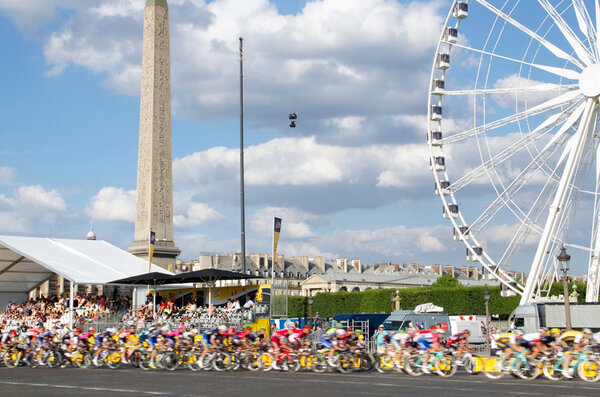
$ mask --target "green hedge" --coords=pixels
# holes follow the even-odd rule
[[[402,309],[413,310],[418,304],[431,303],[444,308],[444,313],[452,315],[467,314],[485,314],[484,287],[469,287],[447,288],[418,287],[414,288],[399,289]],[[388,313],[392,310],[391,294],[396,289],[380,289],[358,292],[350,292],[320,293],[313,297],[312,316],[331,317],[343,313]],[[521,297],[500,297],[501,287],[489,287],[490,295],[490,314],[498,315],[504,320],[518,305]],[[308,298],[298,296],[288,296],[288,316],[293,317],[308,317]],[[275,305],[277,309],[277,314],[281,315],[285,314],[285,296],[275,296]],[[559,296],[563,291],[562,283],[553,283],[550,294]],[[586,284],[578,283],[579,301],[585,301]],[[571,291],[574,283],[569,283]]]

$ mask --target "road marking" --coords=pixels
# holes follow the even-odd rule
[[[146,391],[142,390],[122,389],[109,388],[99,387],[91,387],[71,385],[64,385],[41,383],[20,382],[6,381],[0,381],[0,384],[15,385],[56,388],[69,389],[83,390],[98,391],[117,392],[124,393],[140,394],[157,395],[172,395],[172,392]],[[194,395],[194,397],[198,397],[198,395]]]

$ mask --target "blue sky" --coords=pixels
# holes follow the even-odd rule
[[[289,255],[361,258],[365,264],[393,261],[465,265],[464,246],[451,241],[451,226],[441,218],[441,202],[433,193],[433,178],[427,164],[428,151],[424,138],[429,70],[450,1],[328,0],[309,2],[301,0],[243,0],[244,8],[236,0],[170,0],[171,31],[175,213],[175,239],[184,260],[194,259],[201,252],[230,252],[239,250],[238,114],[237,37],[245,37],[246,73],[247,251],[269,252],[273,215],[284,218],[279,251]],[[0,116],[3,122],[0,131],[0,234],[82,238],[92,223],[98,237],[125,249],[132,243],[136,183],[143,0],[70,0],[30,1],[0,0],[0,51],[5,55],[0,66]],[[472,53],[451,78],[466,85],[474,70]],[[482,19],[465,20],[466,40],[474,40],[485,27]],[[288,128],[287,114],[299,112],[298,128]],[[462,201],[478,212],[483,204],[471,196]],[[511,76],[507,68],[494,78]],[[506,244],[489,237],[491,246]]]

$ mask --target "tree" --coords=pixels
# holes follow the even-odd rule
[[[449,274],[445,274],[437,278],[436,282],[431,285],[432,288],[458,288],[462,286],[458,280],[456,278]]]

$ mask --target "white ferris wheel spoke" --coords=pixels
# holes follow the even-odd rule
[[[450,189],[455,192],[457,192],[482,176],[488,173],[492,169],[501,165],[505,161],[517,154],[528,145],[533,143],[547,134],[547,132],[541,133],[538,131],[534,131],[523,136],[518,140],[501,151],[477,167],[473,169],[455,182],[450,185]],[[550,117],[553,118],[558,118],[561,114],[556,114]]]
[[[581,61],[588,66],[594,63],[592,56],[574,32],[570,28],[562,17],[550,3],[546,0],[538,0],[538,2],[548,13],[571,46]]]
[[[597,34],[600,33],[600,4],[599,0],[595,0],[595,6],[596,26],[596,30]],[[596,49],[598,54],[600,55],[600,40],[597,39],[597,36],[596,39]]]
[[[534,297],[534,292],[544,263],[547,258],[548,249],[553,239],[555,228],[559,219],[560,212],[563,208],[565,201],[568,196],[570,185],[586,144],[591,138],[591,127],[598,115],[597,99],[589,97],[586,101],[586,106],[576,134],[574,135],[577,139],[574,146],[570,153],[558,185],[554,199],[549,208],[549,213],[532,265],[523,294],[521,298],[520,304],[529,304]]]
[[[567,90],[579,89],[579,84],[570,84],[566,85],[547,83],[540,84],[518,87],[496,88],[477,89],[459,90],[445,90],[443,95],[484,95],[495,94],[516,93],[537,92],[541,92]]]
[[[586,7],[584,3],[580,0],[572,0],[573,6],[574,11],[576,16],[579,28],[582,34],[586,36],[589,42],[592,47],[593,53],[595,53],[596,59],[598,59],[598,54],[596,46],[596,32]]]
[[[503,208],[509,205],[512,199],[525,185],[552,157],[561,146],[564,140],[560,140],[552,139],[538,154],[503,191],[498,196],[478,218],[473,223],[470,227],[470,231],[476,234],[491,221],[496,214]],[[575,111],[555,135],[555,137],[564,137],[563,133],[573,125],[581,115],[581,111]],[[518,208],[516,210],[510,209],[518,219],[527,219],[527,215]],[[546,122],[553,122],[550,117]]]
[[[547,101],[543,103],[527,109],[523,111],[494,121],[489,123],[485,124],[448,136],[441,140],[442,144],[447,144],[457,142],[480,134],[484,132],[490,131],[518,121],[562,106],[568,104],[573,101],[581,99],[581,94],[580,90],[571,90]]]
[[[496,8],[484,0],[476,0],[481,4],[487,8],[498,16],[511,24],[531,37],[536,40],[557,57],[568,61],[582,69],[584,69],[585,65],[575,58],[574,58],[564,51],[537,34],[520,23],[507,14]]]
[[[479,49],[458,43],[454,43],[453,46],[465,49],[474,52],[495,57],[498,58],[533,67],[567,79],[574,80],[578,80],[580,76],[580,72],[571,69],[554,67],[552,66],[544,65],[528,62],[505,56],[495,53]]]

